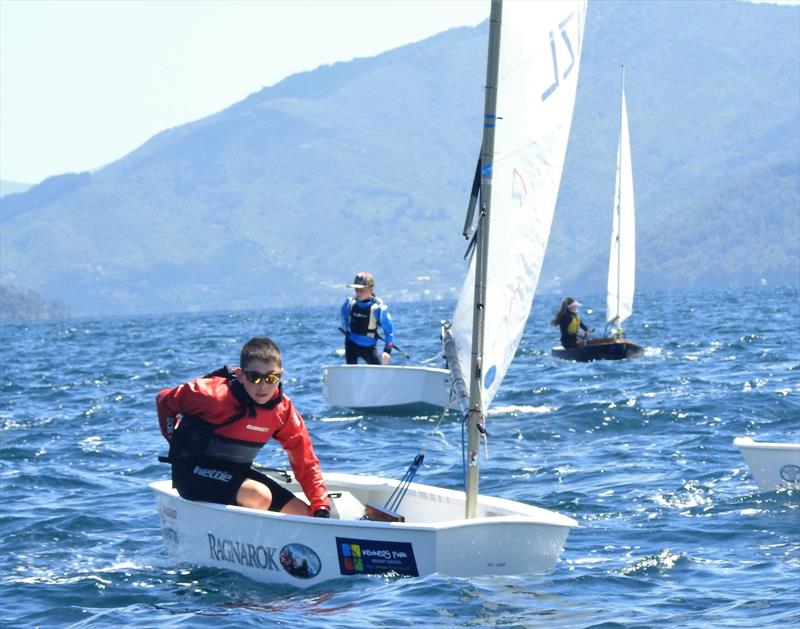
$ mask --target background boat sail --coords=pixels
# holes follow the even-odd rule
[[[586,9],[586,0],[504,3],[494,0],[491,7],[485,126],[481,154],[481,202],[476,231],[478,248],[462,296],[470,305],[459,305],[447,336],[462,393],[467,382],[472,390],[468,400],[463,394],[460,401],[469,417],[469,464],[465,492],[412,483],[408,474],[403,481],[335,473],[324,474],[332,501],[332,519],[322,519],[183,500],[166,480],[150,484],[156,495],[165,542],[171,554],[180,561],[235,570],[257,580],[305,587],[347,575],[392,573],[413,576],[437,573],[456,576],[531,573],[553,569],[571,528],[578,525],[573,519],[538,507],[477,493],[477,445],[486,411],[508,367],[531,304],[557,194],[575,98]],[[396,517],[389,522],[361,518],[371,505],[391,505]],[[513,233],[528,245],[538,242],[541,250],[532,256],[502,241]],[[519,257],[494,252],[500,246],[517,250]],[[290,480],[288,488],[302,496],[299,484]],[[526,272],[512,282],[507,275]],[[507,324],[509,331],[489,328]],[[466,288],[473,282],[474,296]]]
[[[606,309],[606,334],[604,338],[591,339],[587,346],[574,348],[553,348],[552,355],[570,360],[585,361],[601,359],[618,359],[640,357],[644,351],[632,341],[623,338],[621,325],[632,313],[635,288],[635,207],[629,129],[625,92],[624,69],[623,65],[622,76],[620,125],[616,170],[614,204],[607,284]]]
[[[622,75],[620,131],[617,160],[617,172],[615,188],[615,207],[613,213],[608,275],[606,309],[606,328],[614,332],[614,336],[621,334],[620,326],[632,314],[635,285],[635,207],[629,130],[624,81],[624,65]]]

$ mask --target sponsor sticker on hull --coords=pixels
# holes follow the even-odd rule
[[[298,578],[305,579],[309,579],[315,577],[321,571],[321,560],[314,550],[300,543],[293,543],[285,546],[281,549],[279,557],[281,565],[287,573]]]
[[[789,483],[796,483],[800,482],[800,466],[792,464],[789,464],[782,466],[779,472],[781,478],[785,481]]]
[[[410,576],[419,576],[412,545],[411,543],[373,540],[365,540],[336,537],[337,549],[341,575],[377,574],[394,573]]]

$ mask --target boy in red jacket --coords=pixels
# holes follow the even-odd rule
[[[330,503],[319,463],[304,421],[282,389],[280,381],[284,374],[280,351],[274,342],[264,337],[255,337],[241,348],[239,369],[222,368],[208,376],[159,392],[156,402],[161,432],[169,443],[173,485],[183,498],[269,510],[298,515],[330,516]],[[277,482],[250,467],[256,455],[272,436],[278,440],[286,451],[294,474],[310,503],[310,507]]]

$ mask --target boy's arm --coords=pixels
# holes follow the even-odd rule
[[[156,401],[159,425],[163,436],[170,442],[176,423],[176,419],[181,415],[194,415],[199,416],[210,423],[218,423],[209,417],[209,403],[226,393],[221,387],[226,387],[224,379],[218,378],[204,378],[182,384],[175,388],[162,390],[157,396]]]
[[[176,419],[181,413],[178,398],[176,394],[177,388],[175,389],[164,389],[157,394],[156,401],[158,420],[161,433],[168,442],[171,441],[175,427]]]
[[[382,305],[379,312],[380,316],[379,324],[383,332],[384,341],[385,341],[384,351],[390,354],[392,349],[394,346],[394,328],[392,319],[387,306]]]
[[[280,442],[287,453],[294,475],[297,479],[310,503],[311,514],[321,508],[329,510],[331,506],[318,458],[315,454],[309,433],[303,419],[290,402],[288,410],[289,417],[285,423],[273,436]]]
[[[349,331],[349,300],[346,299],[343,304],[340,310],[341,322],[341,326],[344,331]]]

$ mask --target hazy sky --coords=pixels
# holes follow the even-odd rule
[[[161,130],[207,116],[291,74],[338,61],[369,56],[416,41],[455,26],[474,26],[489,17],[490,0],[251,0],[247,1],[145,0],[0,0],[0,179],[33,184],[53,174],[94,169],[123,156]]]

